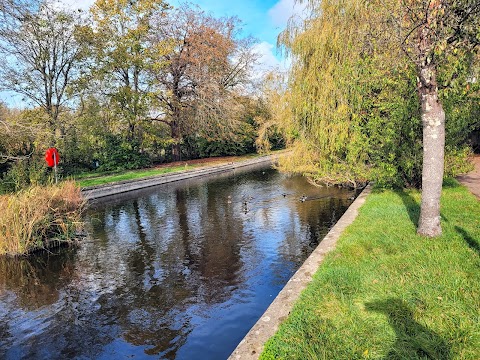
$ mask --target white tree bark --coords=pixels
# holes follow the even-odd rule
[[[423,158],[422,181],[422,196],[419,223],[417,231],[419,235],[430,237],[440,236],[442,232],[440,221],[440,200],[442,188],[444,169],[445,125],[445,113],[441,103],[438,98],[438,93],[435,76],[435,68],[431,67],[425,67],[420,72],[421,77],[419,91],[421,99],[421,105],[423,129]]]

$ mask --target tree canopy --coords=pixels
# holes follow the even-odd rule
[[[434,188],[426,198],[435,198],[427,208],[437,207],[428,218],[436,218],[438,234],[439,224],[438,202],[443,174],[444,126],[443,103],[447,104],[447,118],[457,119],[456,124],[446,125],[465,135],[465,129],[478,126],[478,119],[467,113],[478,106],[478,83],[472,80],[478,65],[479,15],[480,1],[423,1],[411,0],[395,1],[333,0],[313,1],[309,3],[310,16],[301,23],[293,23],[280,35],[279,42],[293,58],[288,97],[293,113],[294,157],[282,163],[284,168],[305,173],[317,181],[331,183],[360,183],[368,179],[386,184],[419,186],[423,182],[424,195]],[[452,130],[447,149],[449,159],[458,159],[461,154],[465,155],[459,138],[455,139]],[[449,97],[463,98],[462,111]],[[454,111],[461,111],[465,117],[460,122]],[[450,175],[456,171],[455,166],[446,166]],[[431,223],[423,233],[433,233]],[[292,120],[279,118],[280,122],[291,124]],[[441,131],[426,134],[425,130]],[[430,173],[432,181],[427,180]]]
[[[242,114],[241,103],[238,98],[242,95],[241,86],[249,83],[249,75],[257,57],[252,48],[253,42],[251,38],[237,38],[241,23],[235,18],[215,18],[199,9],[184,4],[169,13],[165,19],[156,21],[150,41],[152,49],[161,49],[157,56],[160,62],[150,68],[150,75],[152,79],[153,95],[160,110],[154,119],[169,125],[173,141],[175,155],[178,159],[179,145],[185,134],[201,134],[210,138],[227,137],[238,130],[239,120],[238,114]],[[168,52],[161,50],[166,42],[172,46]]]
[[[63,128],[58,119],[62,108],[68,100],[67,91],[69,86],[78,75],[78,65],[82,60],[85,54],[85,47],[75,38],[78,24],[75,14],[55,8],[51,2],[43,2],[34,8],[31,3],[24,3],[5,0],[2,4],[2,22],[0,22],[0,52],[6,60],[0,70],[0,89],[13,91],[22,95],[25,99],[42,108],[48,115],[49,126],[54,130],[62,132]]]
[[[8,152],[8,160],[0,169],[1,173],[21,174],[15,169],[27,153],[33,155],[27,162],[40,161],[42,147],[53,144],[61,149],[63,170],[67,173],[91,169],[110,170],[144,167],[151,163],[191,157],[244,153],[252,150],[264,151],[287,143],[295,154],[280,163],[283,169],[308,175],[313,182],[354,186],[373,180],[382,185],[422,187],[431,201],[428,229],[438,228],[439,185],[444,174],[453,175],[465,169],[469,150],[467,142],[472,131],[479,128],[479,0],[313,0],[305,1],[310,14],[300,21],[292,21],[279,38],[279,44],[293,61],[288,79],[278,74],[269,74],[259,94],[251,91],[253,67],[258,58],[252,37],[241,37],[241,22],[235,17],[217,18],[190,4],[174,8],[162,0],[97,0],[88,13],[66,11],[50,1],[0,0],[0,52],[7,61],[0,71],[0,87],[20,93],[34,108],[16,112],[6,108],[1,123],[11,129],[21,126],[39,130],[21,140],[25,147]],[[0,146],[4,148],[11,138],[1,136]]]
[[[42,152],[46,147],[56,145],[62,155],[61,170],[69,173],[93,169],[98,166],[103,170],[145,167],[152,162],[175,160],[185,157],[237,154],[254,151],[256,124],[251,114],[257,100],[250,88],[253,66],[258,58],[253,46],[255,42],[252,37],[241,37],[241,22],[235,18],[217,18],[190,4],[184,4],[175,9],[163,0],[96,0],[89,12],[64,10],[53,0],[24,1],[20,0],[0,0],[0,53],[6,60],[0,71],[0,89],[16,92],[22,96],[27,108],[16,112],[5,109],[1,125],[9,128],[0,139],[1,153],[6,162],[0,169],[7,183],[15,183],[18,176],[31,177],[47,175],[47,170],[41,167]],[[27,159],[22,149],[3,151],[13,138],[13,130],[21,127],[36,129],[29,137],[15,137],[29,150]]]

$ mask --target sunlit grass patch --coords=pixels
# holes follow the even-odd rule
[[[86,187],[97,186],[112,183],[139,179],[171,173],[184,171],[206,166],[226,164],[232,162],[238,162],[247,160],[261,156],[258,154],[248,154],[241,156],[198,159],[196,163],[190,163],[187,160],[183,165],[154,168],[124,171],[116,172],[94,173],[85,173],[74,176],[80,187]],[[285,150],[273,152],[279,154],[285,153]]]
[[[456,182],[449,180],[443,191],[441,212],[443,235],[436,239],[426,239],[416,235],[420,198],[419,192],[410,190],[400,191],[374,191],[360,210],[358,217],[341,237],[336,250],[329,255],[279,331],[266,345],[261,359],[476,359],[480,358],[480,228],[480,202]]]
[[[111,183],[145,178],[174,172],[178,172],[195,168],[201,165],[184,165],[182,166],[171,167],[156,169],[156,168],[140,170],[135,170],[114,174],[86,176],[77,180],[79,185],[82,187],[96,186]]]

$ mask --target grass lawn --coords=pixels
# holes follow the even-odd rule
[[[249,155],[200,159],[191,161],[179,162],[178,166],[172,166],[172,164],[167,164],[161,167],[158,167],[146,169],[123,171],[116,173],[109,172],[107,173],[86,173],[75,176],[75,180],[79,185],[81,187],[95,186],[122,181],[140,179],[163,174],[188,170],[190,170],[208,165],[216,165],[225,164],[231,162],[238,162],[261,156],[257,154],[247,154]],[[283,151],[277,151],[274,153],[280,153]]]
[[[374,190],[360,210],[359,216],[340,238],[336,250],[330,253],[280,329],[267,343],[260,359],[480,359],[480,202],[454,180],[447,180],[444,185],[441,208],[443,236],[434,240],[416,236],[420,198],[419,191]]]
[[[160,168],[156,168],[137,170],[125,171],[120,173],[98,174],[87,174],[76,177],[76,180],[80,187],[85,187],[94,186],[117,182],[121,181],[139,179],[148,177],[158,175],[192,169],[202,165],[185,165],[181,166]]]

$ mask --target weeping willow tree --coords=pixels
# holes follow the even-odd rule
[[[279,42],[293,59],[290,77],[289,91],[285,93],[284,101],[289,104],[290,112],[277,113],[278,120],[290,134],[293,139],[293,156],[284,159],[280,165],[284,170],[304,173],[315,181],[330,183],[349,183],[354,185],[368,178],[370,171],[368,163],[367,139],[361,126],[362,118],[361,113],[363,100],[362,81],[365,70],[357,65],[362,61],[363,53],[367,51],[363,40],[367,31],[366,22],[367,8],[362,5],[363,1],[341,1],[324,0],[309,3],[311,14],[310,18],[300,23],[292,22],[279,38]]]
[[[429,5],[419,0],[390,1],[380,0],[308,0],[309,17],[304,20],[291,23],[279,38],[279,43],[293,59],[288,85],[280,95],[289,110],[274,112],[272,116],[291,141],[293,156],[284,159],[281,164],[283,170],[305,174],[316,182],[333,184],[346,183],[354,186],[367,180],[374,180],[383,185],[420,187],[422,182],[422,108],[419,100],[418,65],[407,50],[416,46],[410,37],[417,27],[409,23],[405,26],[405,14],[414,2],[419,7]],[[472,79],[472,50],[462,56],[460,51],[441,56],[438,87],[445,104],[452,104],[447,109],[447,123],[446,174],[452,176],[463,170],[467,153],[463,150],[464,142],[459,141],[458,133],[465,134],[475,121],[472,115],[465,114],[465,109],[478,107],[474,93],[475,81],[466,86],[460,79]],[[459,110],[463,121],[451,121],[459,116]],[[480,9],[479,0],[472,0],[476,5]]]

